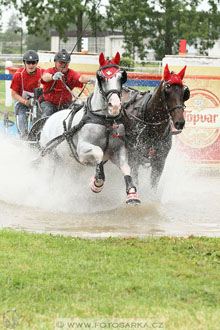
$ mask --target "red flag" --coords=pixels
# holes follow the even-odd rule
[[[179,55],[186,55],[186,46],[187,40],[180,40],[179,45]]]

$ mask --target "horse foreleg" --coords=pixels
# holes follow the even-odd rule
[[[138,186],[139,185],[138,172],[138,166],[137,165],[133,167],[132,168],[132,176],[134,180],[135,185]]]
[[[126,204],[140,204],[141,202],[138,196],[136,187],[133,182],[132,178],[130,174],[131,172],[130,168],[128,164],[124,164],[121,168],[122,173],[124,176],[125,183],[126,187],[126,191],[127,195]]]
[[[95,176],[93,176],[90,180],[90,187],[92,191],[96,193],[100,192],[103,188],[105,179],[103,163],[102,158],[103,160],[103,152],[101,148],[99,147],[86,142],[83,142],[78,144],[77,149],[78,154],[80,163],[85,164],[89,163],[92,164],[96,163],[96,171]]]
[[[105,178],[103,162],[102,161],[96,165],[96,172],[95,176],[91,178],[90,183],[90,187],[92,191],[96,193],[101,192],[102,188],[103,189]]]
[[[158,186],[161,176],[162,175],[165,164],[165,159],[163,160],[152,161],[151,167],[151,173],[150,178],[151,188],[155,193],[157,190]]]

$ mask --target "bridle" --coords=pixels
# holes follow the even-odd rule
[[[167,82],[165,82],[162,90],[162,101],[164,102],[165,106],[162,110],[166,111],[170,116],[170,114],[171,112],[178,108],[182,109],[184,112],[184,110],[186,106],[183,104],[178,104],[174,106],[169,108],[166,101],[166,95],[165,88],[166,86],[170,86],[169,81]],[[185,91],[184,92],[185,94]]]
[[[182,108],[184,110],[186,106],[184,105],[176,105],[170,108],[166,107],[168,106],[166,104],[165,108],[168,113],[170,113],[177,108]]]
[[[112,67],[119,69],[113,74],[115,75],[120,71],[120,67],[118,65],[114,64],[109,64],[98,68],[100,69],[96,72],[96,76],[98,81],[99,90],[103,97],[106,102],[108,102],[111,96],[114,94],[118,95],[119,98],[121,98],[122,90],[122,84],[126,82],[127,78],[127,74],[126,71],[122,71],[121,86],[120,90],[116,89],[110,89],[110,90],[106,92],[104,91],[102,85],[102,81],[105,79],[109,79],[103,74],[102,70]]]
[[[161,100],[163,104],[163,105],[160,109],[167,113],[168,117],[159,121],[155,122],[150,122],[144,119],[141,119],[131,113],[128,114],[125,108],[124,111],[126,112],[127,116],[132,117],[132,118],[146,126],[159,126],[165,124],[165,123],[170,121],[171,117],[171,112],[178,108],[180,108],[184,110],[186,106],[183,104],[178,104],[174,106],[169,108],[166,101],[166,97],[165,93],[164,86],[169,85],[169,81],[165,83],[162,90],[161,89],[162,95]],[[187,86],[184,86],[185,90],[184,91],[184,101],[188,99],[190,94],[189,90]],[[187,95],[185,98],[185,94],[187,93]]]

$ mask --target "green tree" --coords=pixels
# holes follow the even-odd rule
[[[0,34],[0,38],[2,45],[2,50],[1,48],[2,53],[21,53],[22,55],[23,49],[24,39],[24,35],[22,30],[20,26],[21,24],[15,13],[11,13],[13,14],[10,16],[6,31],[5,32]]]
[[[149,19],[149,45],[155,52],[157,59],[162,59],[165,55],[174,54],[178,53],[179,39],[189,39],[185,36],[187,36],[190,29],[192,29],[193,18],[195,17],[196,12],[195,7],[192,0],[190,5],[191,7],[189,11],[187,8],[189,5],[187,0],[159,0],[152,8],[152,15]],[[192,20],[190,26],[188,20],[188,16],[189,12]]]
[[[7,24],[7,30],[9,30],[13,32],[16,32],[19,27],[20,27],[21,23],[20,21],[19,23],[19,19],[15,12],[14,11],[11,15]]]
[[[11,54],[18,54],[18,53],[22,54],[23,50],[23,39],[19,33],[19,32],[16,33],[10,30],[6,30],[4,33],[0,33],[0,39],[2,43],[2,50],[1,48],[2,53]]]
[[[201,54],[206,54],[208,47],[213,47],[214,43],[220,36],[220,14],[218,11],[218,4],[220,0],[209,0],[210,8],[208,11],[198,11],[198,7],[203,0],[159,0],[146,2],[142,0],[109,0],[109,5],[107,8],[107,25],[111,28],[121,28],[125,38],[126,55],[132,54],[136,51],[142,59],[146,53],[146,45],[143,41],[147,39],[147,47],[152,48],[155,52],[156,59],[161,59],[167,54],[177,54],[179,46],[179,39],[186,39],[189,45],[193,45],[198,48]]]
[[[27,34],[26,37],[26,49],[31,49],[36,51],[41,50],[50,50],[51,48],[50,42],[50,38],[48,38],[42,35],[37,35]]]
[[[207,54],[207,48],[212,48],[214,45],[216,40],[220,38],[220,10],[219,12],[220,4],[220,0],[209,0],[208,2],[210,6],[210,10],[208,12],[203,10],[198,13],[199,17],[199,36],[200,42],[196,45],[199,50],[201,54]]]
[[[104,19],[102,15],[97,10],[96,6],[96,1],[93,1],[91,4],[91,9],[88,13],[87,21],[89,24],[89,26],[93,32],[93,36],[95,37],[96,43],[96,53],[98,48],[97,41],[97,31],[99,31],[103,30],[104,26]],[[92,17],[91,21],[90,18],[90,17]]]
[[[137,50],[140,57],[143,59],[147,52],[145,48],[146,43],[146,39],[149,35],[148,29],[150,29],[146,20],[151,14],[151,10],[146,0],[109,0],[109,6],[107,6],[107,15],[106,24],[112,31],[118,28],[121,29],[124,35],[125,41],[124,40],[126,52],[122,56],[129,57],[134,57]]]
[[[31,0],[33,1],[25,0],[22,1],[18,0],[0,0],[0,4],[2,4],[5,6],[14,6],[18,10],[19,14],[27,19],[26,23],[28,31],[28,34],[32,34],[35,35],[45,33],[45,29],[54,29],[58,32],[60,39],[67,40],[66,32],[74,23],[77,31],[77,40],[80,40],[84,28],[83,23],[83,17],[89,13],[90,13],[91,8],[96,2],[96,12],[100,6],[100,0],[98,2],[94,0],[74,0],[74,2],[71,0],[47,0],[46,6],[44,0]],[[81,51],[81,44],[79,41],[77,44],[77,51]],[[94,21],[95,17],[89,17]],[[47,16],[47,20],[43,19]]]
[[[2,30],[2,12],[0,7],[0,33]]]

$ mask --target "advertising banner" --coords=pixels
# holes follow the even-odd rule
[[[183,82],[189,87],[191,93],[190,98],[185,104],[186,105],[185,114],[186,124],[181,134],[175,136],[175,146],[179,151],[183,152],[187,160],[201,165],[212,166],[220,166],[220,57],[194,56],[177,56],[171,55],[165,57],[163,60],[163,68],[167,63],[170,69],[176,72],[180,71],[184,65],[187,65],[186,72]]]

